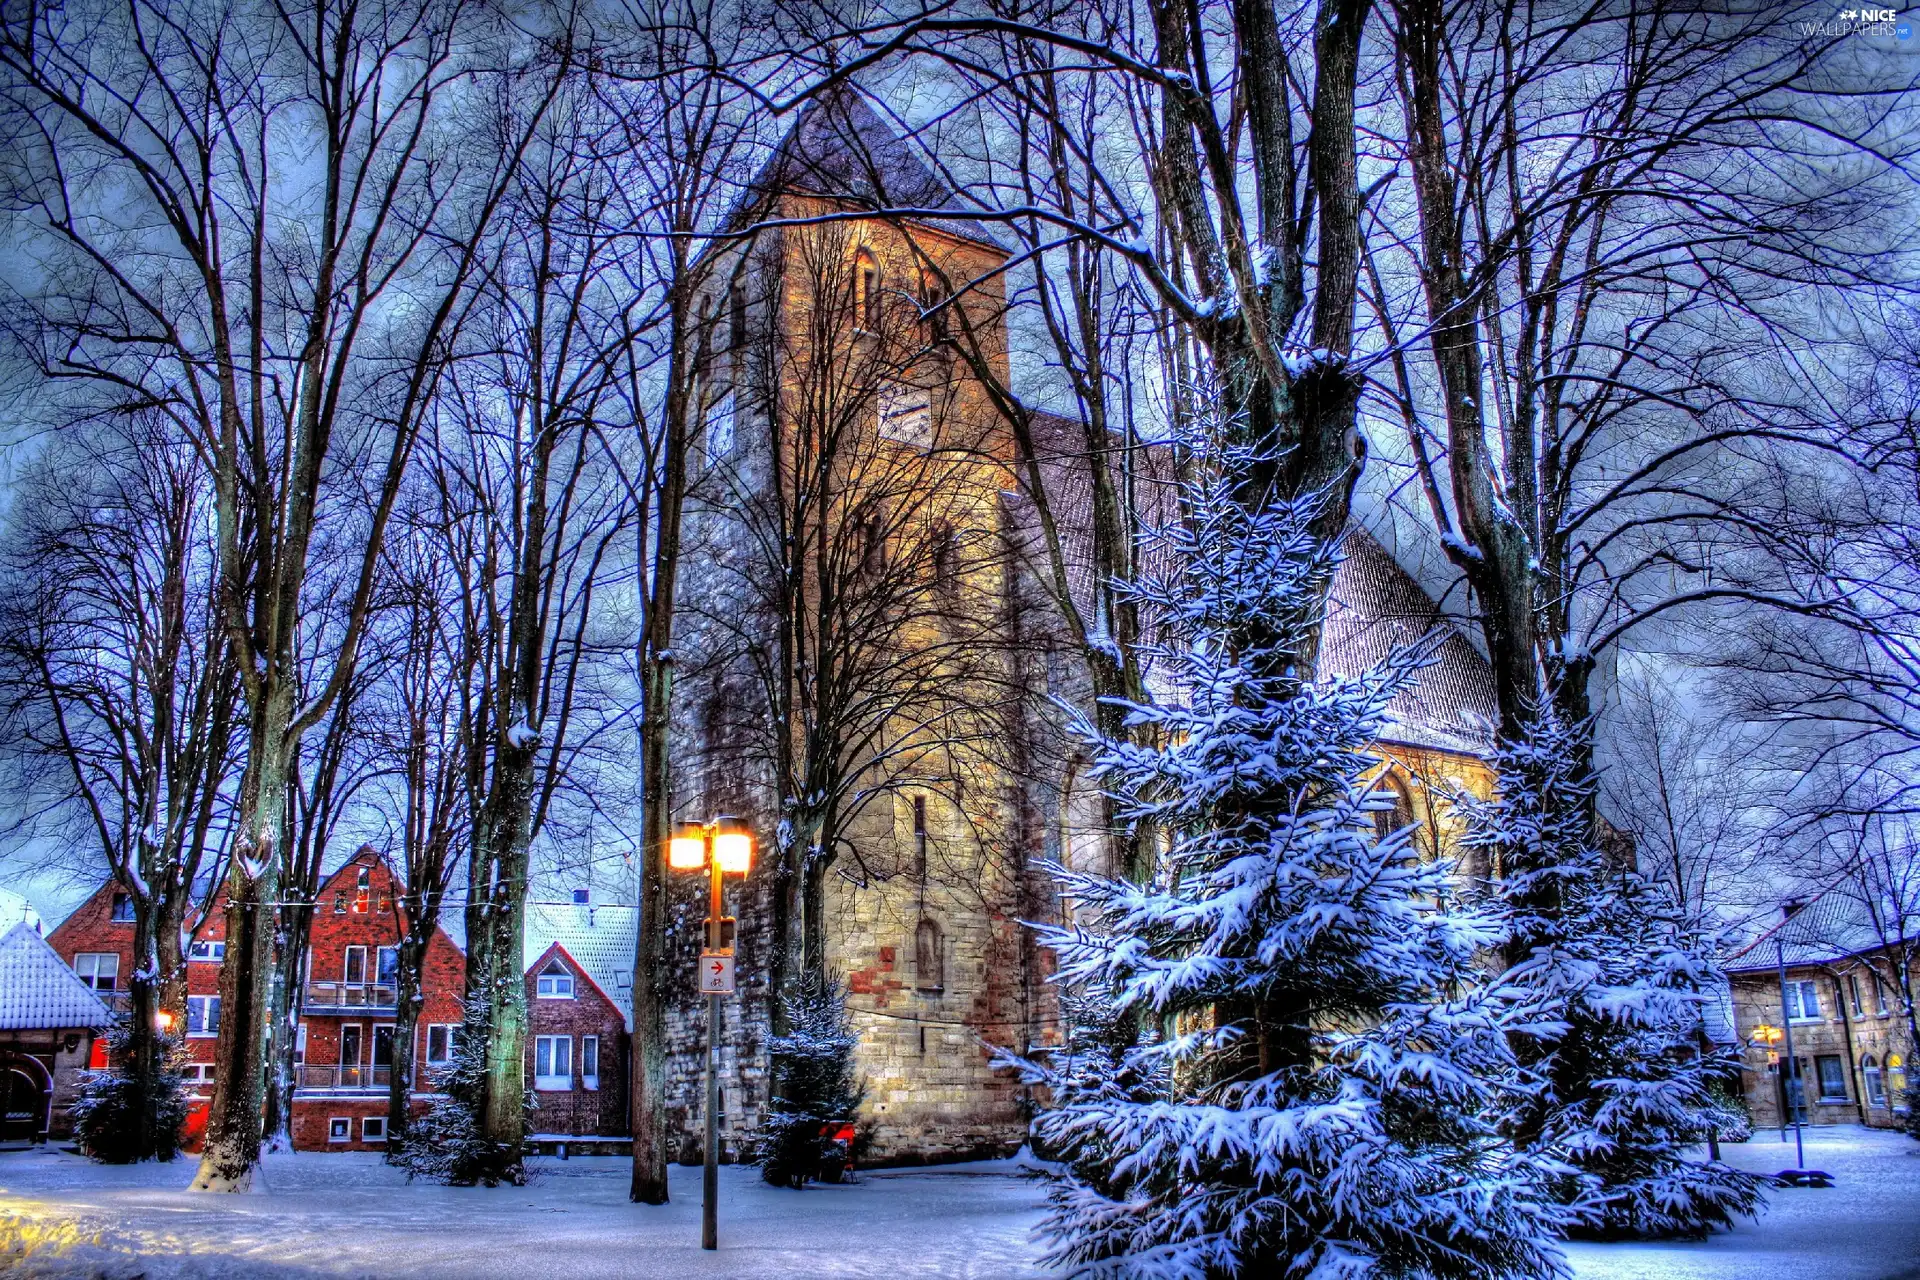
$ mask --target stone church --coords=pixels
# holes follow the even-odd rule
[[[758,833],[756,868],[728,891],[737,926],[739,990],[723,1001],[722,1128],[727,1159],[739,1152],[766,1104],[771,968],[812,958],[843,983],[858,1042],[870,1160],[911,1163],[1009,1152],[1022,1140],[1028,1099],[994,1056],[1057,1044],[1062,1031],[1048,963],[1022,922],[1058,915],[1046,863],[1091,866],[1106,855],[1085,749],[1064,731],[1057,705],[1085,700],[1084,680],[1037,583],[1031,513],[1002,399],[1010,382],[1004,270],[1009,252],[858,95],[848,91],[807,108],[755,181],[737,216],[757,233],[711,252],[698,314],[701,433],[693,444],[676,668],[676,817],[744,816]],[[1435,667],[1392,707],[1392,731],[1380,744],[1382,783],[1431,851],[1454,838],[1443,794],[1490,785],[1480,754],[1494,711],[1490,672],[1467,639],[1450,631]],[[1356,529],[1332,591],[1324,663],[1352,673],[1445,622],[1437,605],[1379,543]],[[691,996],[705,900],[690,878],[673,889],[668,941],[686,998],[669,1019],[673,1115],[684,1159],[698,1159],[704,1004]],[[1087,458],[1078,425],[1035,413],[1032,428],[1069,560],[1088,564]],[[867,216],[880,207],[915,210],[912,218]]]

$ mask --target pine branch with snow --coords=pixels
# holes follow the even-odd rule
[[[1130,706],[1135,740],[1100,743],[1099,769],[1128,819],[1174,834],[1149,884],[1056,870],[1073,911],[1069,922],[1041,931],[1069,994],[1103,1008],[1093,1031],[1027,1072],[1053,1099],[1032,1125],[1035,1154],[1049,1162],[1051,1260],[1079,1276],[1514,1277],[1559,1274],[1554,1215],[1483,1115],[1493,1100],[1487,1083],[1512,1068],[1502,1006],[1481,991],[1475,959],[1499,937],[1495,920],[1445,909],[1449,867],[1420,861],[1406,830],[1379,837],[1373,819],[1390,803],[1367,784],[1387,705],[1431,657],[1431,645],[1401,649],[1361,679],[1304,680],[1299,655],[1310,651],[1339,549],[1314,537],[1311,501],[1248,509],[1235,500],[1232,477],[1251,457],[1216,448],[1204,456],[1219,474],[1188,489],[1189,522],[1166,532],[1173,573],[1132,589],[1165,626],[1151,657],[1189,693],[1187,702]]]
[[[1609,866],[1592,838],[1591,779],[1578,767],[1575,732],[1548,714],[1525,740],[1496,753],[1497,798],[1455,797],[1469,828],[1464,845],[1483,850],[1500,872],[1492,891],[1508,913],[1507,968],[1499,987],[1515,1003],[1516,1069],[1502,1095],[1500,1125],[1529,1157],[1553,1198],[1567,1207],[1571,1234],[1594,1237],[1698,1237],[1758,1213],[1758,1180],[1725,1164],[1695,1158],[1693,1151],[1720,1117],[1717,1086],[1738,1076],[1732,1052],[1708,1044],[1700,1012],[1718,977],[1711,939],[1697,932],[1665,893],[1630,866]]]

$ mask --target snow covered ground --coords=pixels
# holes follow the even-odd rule
[[[314,1153],[270,1159],[268,1195],[220,1196],[183,1192],[194,1164],[109,1168],[53,1151],[0,1154],[0,1271],[25,1277],[161,1278],[380,1276],[593,1280],[600,1277],[884,1277],[967,1277],[1008,1280],[1037,1275],[1027,1234],[1039,1216],[1037,1190],[999,1163],[869,1173],[858,1185],[789,1191],[768,1187],[748,1168],[721,1169],[720,1250],[700,1250],[700,1169],[673,1168],[670,1206],[645,1208],[626,1201],[629,1162],[624,1158],[538,1159],[530,1186],[485,1190],[412,1184],[373,1154]]]
[[[722,1169],[721,1249],[714,1255],[699,1250],[699,1169],[673,1170],[673,1205],[652,1210],[626,1202],[627,1161],[615,1158],[540,1159],[530,1187],[486,1191],[413,1184],[369,1154],[312,1154],[276,1157],[267,1165],[271,1194],[237,1198],[184,1193],[192,1163],[112,1169],[46,1150],[0,1154],[0,1272],[29,1277],[169,1278],[395,1276],[592,1280],[598,1277],[830,1277],[1019,1279],[1039,1275],[1028,1233],[1039,1216],[1039,1192],[1002,1162],[868,1173],[857,1186],[782,1191],[764,1186],[750,1169]],[[1837,1175],[1833,1190],[1780,1190],[1762,1221],[1696,1244],[1571,1245],[1576,1280],[1920,1280],[1920,1144],[1900,1135],[1854,1129],[1809,1130],[1808,1164]],[[1768,1173],[1792,1164],[1792,1147],[1765,1133],[1725,1154],[1739,1166]]]
[[[1837,1184],[1831,1189],[1784,1189],[1769,1191],[1769,1209],[1759,1220],[1703,1241],[1688,1243],[1578,1244],[1567,1246],[1577,1280],[1920,1280],[1920,1143],[1897,1133],[1848,1126],[1806,1129],[1806,1167],[1833,1173]],[[1722,1146],[1723,1158],[1740,1168],[1771,1174],[1795,1166],[1792,1134],[1783,1146],[1776,1130],[1765,1130],[1745,1144]]]

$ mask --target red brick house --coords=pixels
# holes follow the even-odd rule
[[[406,918],[397,897],[405,888],[386,860],[365,846],[320,885],[312,920],[298,1036],[292,1116],[294,1145],[300,1149],[371,1150],[384,1147],[392,1064],[399,940],[405,935]],[[425,1110],[430,1072],[448,1062],[464,996],[464,955],[443,929],[437,929],[425,955],[414,1054],[416,1073],[415,1109]]]
[[[629,906],[593,906],[583,889],[572,903],[528,903],[525,940],[528,1016],[527,1079],[535,1090],[537,1110],[529,1125],[537,1144],[564,1138],[627,1139],[627,1048],[629,1043],[635,910]]]
[[[377,1150],[384,1144],[392,1059],[398,942],[404,935],[403,882],[380,854],[364,847],[325,880],[317,894],[301,998],[292,1114],[294,1146],[306,1150]],[[525,946],[529,1022],[526,1070],[539,1107],[529,1126],[536,1143],[581,1137],[625,1140],[627,1059],[635,911],[630,907],[589,905],[582,890],[577,903],[529,903]],[[83,983],[118,1013],[124,1013],[127,978],[134,968],[131,900],[111,881],[83,902],[46,940]],[[462,1012],[465,958],[460,945],[441,927],[426,950],[414,1059],[418,1069],[415,1108],[423,1111],[432,1095],[431,1072],[449,1061]],[[192,929],[187,948],[189,1001],[187,1045],[201,1093],[211,1096],[214,1046],[220,1019],[219,978],[225,951],[222,903],[216,898],[214,911]]]
[[[107,881],[47,936],[47,943],[115,1013],[125,1014],[130,977],[135,968],[133,905],[129,893],[114,880]],[[187,968],[188,1001],[186,1035],[190,1076],[200,1096],[211,1097],[214,1046],[220,1019],[219,979],[224,953],[224,892],[219,894],[206,918],[190,917],[183,942]]]

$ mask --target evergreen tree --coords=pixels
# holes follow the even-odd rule
[[[1189,521],[1166,534],[1172,573],[1131,588],[1162,628],[1151,659],[1191,700],[1129,707],[1130,720],[1160,746],[1100,743],[1099,769],[1129,822],[1148,823],[1172,837],[1150,884],[1058,871],[1075,919],[1042,932],[1066,985],[1110,1006],[1060,1063],[1031,1070],[1055,1102],[1033,1122],[1034,1151],[1050,1164],[1050,1258],[1080,1275],[1182,1277],[1518,1277],[1557,1273],[1552,1217],[1486,1121],[1487,1081],[1511,1065],[1500,1006],[1478,990],[1474,958],[1499,936],[1490,920],[1441,910],[1449,868],[1420,862],[1406,830],[1378,837],[1373,817],[1388,805],[1365,781],[1378,762],[1368,754],[1391,699],[1430,657],[1429,645],[1399,650],[1362,679],[1302,679],[1339,549],[1312,536],[1312,502],[1243,503],[1233,484],[1257,459],[1203,445],[1200,459],[1222,473],[1188,487]]]
[[[788,1033],[769,1040],[772,1104],[755,1137],[762,1177],[771,1184],[798,1189],[830,1168],[841,1168],[849,1154],[840,1143],[822,1136],[823,1125],[851,1118],[864,1093],[855,1076],[854,1053],[858,1041],[847,1016],[844,989],[831,977],[806,976],[783,1000]]]
[[[1501,1105],[1502,1127],[1537,1164],[1550,1195],[1570,1211],[1569,1231],[1591,1237],[1699,1237],[1759,1210],[1758,1179],[1722,1163],[1692,1158],[1719,1116],[1716,1086],[1739,1066],[1729,1050],[1710,1048],[1701,1033],[1701,1009],[1718,978],[1711,940],[1691,928],[1667,895],[1629,866],[1609,867],[1592,838],[1591,779],[1579,766],[1574,732],[1549,715],[1538,722],[1526,740],[1497,752],[1498,795],[1491,801],[1457,798],[1469,826],[1466,844],[1488,851],[1500,871],[1493,893],[1507,908],[1509,968],[1499,984],[1517,1006],[1516,1069]]]
[[[410,1176],[425,1176],[455,1186],[522,1184],[525,1176],[518,1152],[507,1151],[486,1136],[479,1111],[484,1104],[487,1070],[486,1028],[489,1005],[484,997],[474,995],[465,1002],[461,1027],[454,1041],[448,1066],[433,1076],[441,1094],[424,1115],[409,1126],[405,1142],[389,1159],[408,1170]],[[532,1090],[527,1090],[524,1099],[525,1110],[532,1113],[536,1104]]]
[[[177,1154],[180,1130],[187,1118],[191,1101],[183,1073],[184,1043],[180,1036],[155,1033],[148,1041],[156,1060],[149,1072],[136,1071],[130,1057],[138,1048],[130,1027],[124,1021],[108,1033],[109,1065],[106,1070],[88,1071],[82,1077],[81,1093],[70,1110],[76,1144],[91,1158],[106,1163],[132,1163],[138,1160],[150,1125],[153,1158],[169,1162]]]

